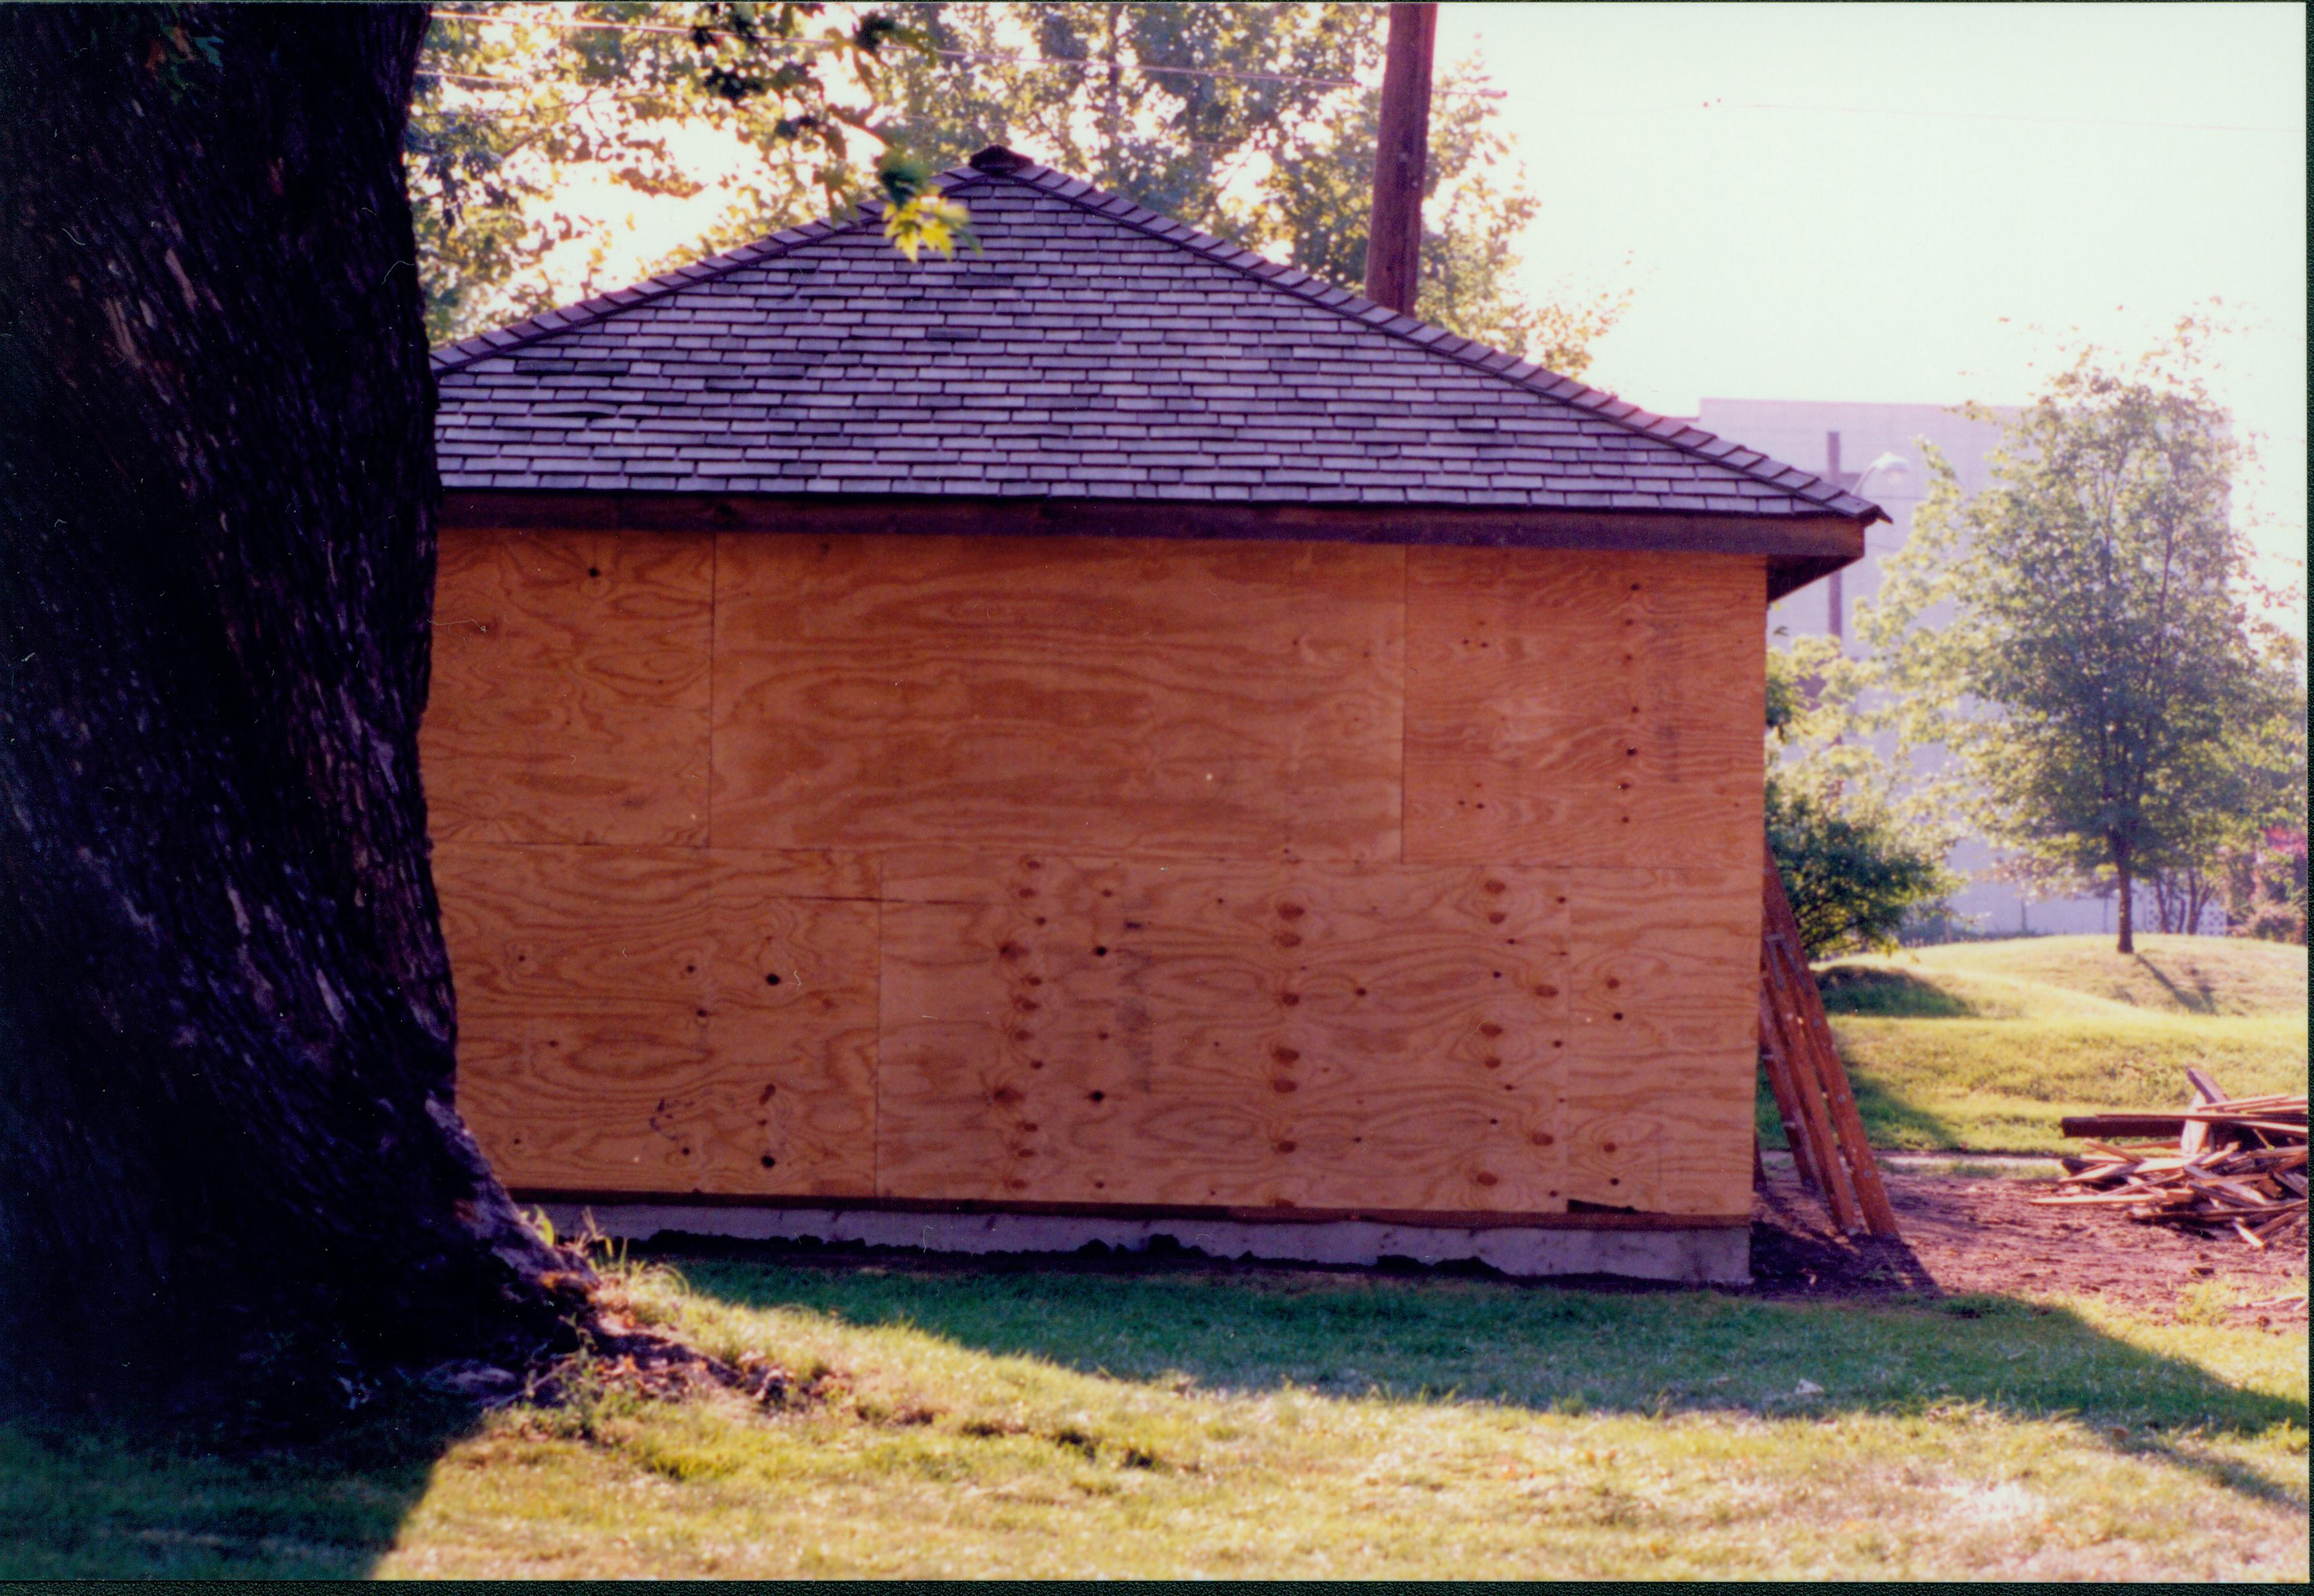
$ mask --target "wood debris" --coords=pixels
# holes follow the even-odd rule
[[[2084,1139],[2086,1152],[2064,1157],[2063,1193],[2033,1199],[2036,1204],[2111,1209],[2129,1218],[2233,1233],[2260,1251],[2283,1240],[2304,1239],[2308,1224],[2308,1098],[2274,1095],[2230,1098],[2206,1073],[2190,1069],[2186,1073],[2194,1099],[2184,1110],[2166,1114],[2121,1113],[2070,1117],[2061,1122],[2064,1135]],[[2166,1140],[2124,1142],[2103,1138],[2148,1135]]]

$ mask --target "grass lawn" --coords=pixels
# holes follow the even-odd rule
[[[1831,962],[1817,971],[1836,1037],[1875,1146],[1886,1149],[2062,1150],[2061,1116],[2109,1108],[2175,1107],[2185,1101],[2184,1067],[2197,1064],[2239,1095],[2308,1089],[2307,964],[2305,948],[2223,938],[2147,936],[2133,957],[2115,955],[2109,937],[2058,937],[1948,945]],[[1761,1125],[1770,1145],[1782,1146],[1781,1128],[1763,1089]]]
[[[101,1439],[0,1432],[0,1576],[999,1574],[2305,1578],[2307,1339],[2192,1322],[2157,1326],[2061,1302],[1983,1298],[1864,1309],[1772,1303],[1700,1293],[1603,1294],[1468,1281],[1321,1274],[837,1268],[706,1257],[636,1273],[634,1298],[722,1354],[772,1356],[818,1393],[810,1403],[767,1415],[733,1397],[649,1406],[616,1394],[392,1438],[372,1425],[325,1451],[234,1462],[164,1457]]]

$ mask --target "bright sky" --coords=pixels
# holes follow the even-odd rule
[[[2307,249],[2304,10],[2289,4],[1445,4],[1437,44],[1441,65],[1482,52],[1544,207],[1527,245],[1532,290],[1618,282],[1628,255],[1638,295],[1625,321],[1597,347],[1591,379],[1654,410],[1691,414],[1701,396],[1897,402],[2020,401],[2071,329],[2133,355],[2213,295],[2247,330],[2224,343],[2219,396],[2263,441],[2265,481],[2252,491],[2260,546],[2301,586],[2306,546]]]

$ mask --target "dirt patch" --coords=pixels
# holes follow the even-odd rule
[[[1889,1173],[1884,1177],[1903,1235],[1899,1243],[1847,1238],[1833,1232],[1821,1204],[1789,1177],[1773,1177],[1754,1200],[1753,1263],[1756,1293],[1780,1298],[1857,1300],[1914,1293],[2063,1294],[2094,1298],[2142,1316],[2172,1319],[2186,1307],[2277,1329],[2306,1323],[2306,1303],[2220,1309],[2214,1300],[2228,1294],[2254,1302],[2297,1290],[2308,1266],[2303,1246],[2256,1250],[2233,1236],[2205,1237],[2171,1227],[2036,1207],[2029,1200],[2053,1188],[2043,1181]],[[2216,1283],[2231,1292],[2196,1291]]]

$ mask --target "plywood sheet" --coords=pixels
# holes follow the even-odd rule
[[[1094,854],[1396,859],[1400,846],[1403,551],[1339,544],[1235,544],[1098,538],[807,537],[730,533],[718,545],[713,830],[718,844],[777,848],[1023,844]]]
[[[460,1003],[460,1107],[508,1183],[535,1187],[779,1195],[869,1195],[874,1191],[877,906],[872,867],[858,858],[695,850],[462,844],[437,849],[436,869]]]
[[[1424,548],[1409,551],[1405,859],[1411,862],[1488,861],[1655,867],[1735,860],[1762,832],[1765,573],[1762,561],[1745,557]]]
[[[1758,842],[1746,866],[1724,869],[1568,871],[1569,1047],[1565,1085],[1568,1138],[1568,1194],[1578,1201],[1653,1212],[1728,1214],[1749,1211],[1755,1063],[1759,934]]]
[[[435,604],[433,685],[420,744],[432,833],[437,841],[703,844],[706,841],[712,542],[708,535],[444,530]]]
[[[1082,860],[1027,852],[985,856],[906,851],[888,860],[885,915],[880,1189],[886,1195],[1001,1200],[1547,1212],[1563,1208],[1559,1063],[1565,1054],[1568,974],[1563,886],[1552,873],[1462,868]]]

